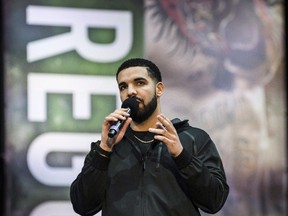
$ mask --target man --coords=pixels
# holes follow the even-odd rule
[[[93,215],[102,210],[102,216],[172,216],[176,215],[183,216],[200,215],[199,209],[209,213],[215,213],[221,209],[225,202],[228,195],[229,189],[220,157],[213,142],[205,131],[189,126],[188,121],[182,121],[175,119],[171,121],[160,111],[160,98],[165,89],[158,67],[150,61],[145,59],[136,58],[125,61],[118,69],[116,79],[119,87],[121,100],[124,101],[128,98],[135,98],[139,103],[139,110],[133,120],[129,115],[126,108],[117,109],[105,118],[102,125],[101,141],[91,144],[91,150],[85,160],[83,169],[71,186],[70,196],[75,212],[81,215]],[[110,127],[119,120],[125,121],[118,134],[111,139],[108,135]]]

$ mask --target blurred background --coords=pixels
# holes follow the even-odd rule
[[[69,187],[80,171],[91,142],[100,138],[101,126],[104,117],[121,105],[118,96],[115,74],[118,66],[126,59],[134,57],[145,57],[156,63],[162,72],[166,90],[161,102],[162,112],[171,118],[188,119],[192,126],[201,128],[208,132],[215,143],[223,160],[230,189],[230,193],[226,205],[215,215],[224,216],[287,216],[287,115],[285,42],[285,1],[281,0],[127,0],[94,1],[43,0],[3,0],[1,6],[2,30],[1,39],[1,97],[0,187],[1,201],[0,208],[2,216],[75,216],[69,200]]]

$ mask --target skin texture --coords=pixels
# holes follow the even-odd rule
[[[116,110],[105,118],[102,125],[101,141],[100,146],[103,150],[112,151],[113,146],[118,144],[123,137],[129,124],[134,131],[149,131],[156,134],[155,135],[154,139],[161,141],[166,144],[168,150],[172,157],[176,157],[180,154],[183,148],[176,131],[172,123],[165,115],[161,113],[160,102],[160,98],[164,91],[165,87],[162,82],[156,82],[149,74],[145,67],[132,67],[122,70],[118,75],[117,80],[120,93],[120,97],[122,102],[129,97],[135,96],[139,102],[139,110],[143,109],[152,99],[155,94],[157,98],[157,104],[156,108],[149,118],[142,122],[141,123],[133,121],[126,112],[126,109],[121,108]],[[111,123],[118,121],[119,120],[126,120],[123,126],[119,132],[115,137],[111,138],[108,137],[108,133]]]

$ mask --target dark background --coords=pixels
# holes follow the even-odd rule
[[[4,121],[5,123],[4,116],[4,112],[5,108],[4,103],[4,52],[3,54],[4,48],[4,40],[3,42],[4,37],[3,35],[4,33],[3,28],[4,30],[3,23],[4,16],[3,11],[3,1],[1,1],[0,10],[1,10],[0,17],[1,24],[0,45],[1,52],[0,56],[0,66],[1,64],[0,73],[0,107],[1,105],[0,114],[0,120],[1,124],[0,129],[0,215],[6,215],[4,214],[5,196],[5,182],[4,175],[5,171],[4,161],[5,161],[4,157],[4,153],[5,147],[4,148],[5,139],[4,134],[5,136],[4,127]]]
[[[1,54],[0,63],[1,67],[0,90],[0,120],[1,124],[0,129],[0,215],[6,215],[4,214],[5,198],[5,177],[4,179],[5,173],[5,165],[4,160],[5,162],[4,156],[5,146],[4,148],[5,140],[5,134],[4,121],[5,123],[4,114],[4,63],[4,52],[3,54],[4,49],[3,44],[4,46],[3,27],[3,21],[4,17],[3,12],[3,4],[1,0],[0,10],[1,8],[0,18],[1,22],[0,39],[0,44]]]

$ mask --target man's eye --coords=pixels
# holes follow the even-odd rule
[[[139,85],[144,85],[144,82],[143,81],[139,81],[138,80],[137,85],[141,86]]]
[[[126,89],[126,86],[119,86],[119,90],[121,91]]]

